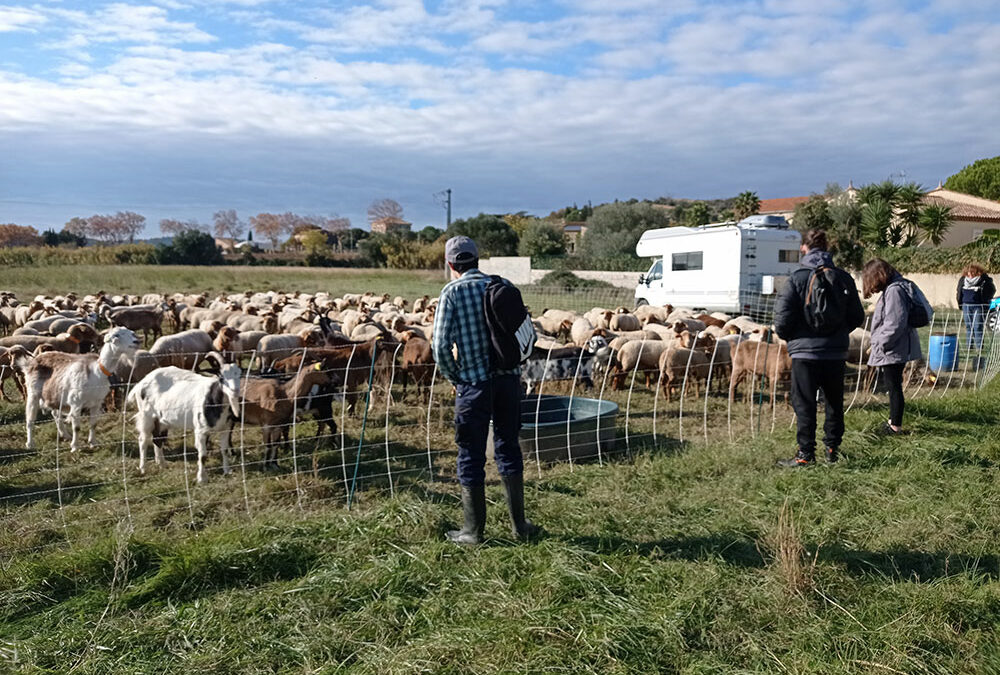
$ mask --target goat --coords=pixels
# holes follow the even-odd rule
[[[408,378],[411,374],[418,389],[418,393],[422,395],[429,390],[435,364],[430,342],[413,331],[408,331],[401,334],[401,340],[404,344],[400,366],[403,396],[405,400]]]
[[[219,370],[218,375],[202,375],[172,366],[153,370],[128,393],[127,402],[137,407],[136,426],[139,436],[139,471],[144,474],[147,448],[153,439],[163,438],[168,430],[192,430],[198,455],[197,483],[204,482],[204,460],[208,450],[209,434],[218,433],[224,474],[230,474],[229,437],[233,424],[240,414],[240,389],[241,369],[237,365],[224,363],[219,355],[213,352],[206,359],[215,362]],[[164,464],[163,446],[154,442],[154,458],[159,467]]]
[[[283,383],[273,378],[248,378],[244,380],[242,418],[245,423],[261,427],[265,451],[264,468],[278,468],[277,459],[277,445],[283,436],[287,437],[287,427],[294,422],[294,413],[309,408],[311,398],[330,382],[330,377],[322,369],[320,364],[315,365],[319,367],[305,368],[290,380]],[[329,422],[335,431],[331,409]]]
[[[596,366],[605,364],[610,359],[610,350],[607,341],[602,336],[596,336],[590,339],[585,348],[569,347],[546,350],[535,348],[532,356],[522,365],[521,374],[526,393],[531,393],[537,383],[559,380],[571,380],[578,376],[586,389],[593,388],[592,378]]]
[[[34,449],[34,426],[40,407],[52,411],[59,435],[64,438],[61,415],[66,414],[72,428],[71,453],[79,450],[78,435],[81,414],[86,410],[89,414],[89,446],[94,446],[96,420],[111,388],[110,377],[121,361],[131,361],[138,347],[138,337],[129,329],[118,327],[108,332],[99,355],[91,354],[77,355],[54,351],[42,353],[33,359],[22,356],[15,361],[15,366],[25,377],[27,448]]]

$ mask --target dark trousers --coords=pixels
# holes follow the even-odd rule
[[[489,421],[493,420],[494,448],[495,459],[500,475],[509,476],[523,473],[523,459],[519,441],[519,433],[521,426],[520,405],[522,394],[520,379],[517,375],[496,375],[491,380],[473,384],[456,384],[455,425],[455,437],[458,448],[458,459],[457,466],[459,482],[466,487],[483,485],[485,480],[486,444],[489,431]]]
[[[844,406],[843,399],[845,364],[843,360],[821,360],[793,359],[791,375],[791,398],[797,421],[797,441],[799,449],[806,453],[814,453],[816,448],[815,437],[817,422],[817,391],[823,391],[826,409],[824,428],[824,445],[830,448],[839,448],[844,432]]]
[[[881,372],[888,389],[890,409],[890,423],[895,426],[901,426],[904,409],[903,379],[904,363],[888,365],[881,367]]]

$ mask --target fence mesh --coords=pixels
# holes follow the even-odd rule
[[[123,521],[137,532],[145,528],[191,532],[216,522],[254,518],[259,512],[274,508],[305,512],[320,508],[347,508],[376,494],[428,489],[431,483],[454,480],[454,389],[431,364],[421,373],[401,367],[402,344],[385,343],[372,354],[353,345],[313,366],[305,360],[279,377],[262,376],[257,354],[244,356],[239,420],[230,432],[212,432],[204,482],[197,482],[196,409],[185,427],[160,434],[164,463],[147,462],[145,473],[140,472],[135,406],[123,403],[127,383],[116,388],[116,405],[95,415],[95,444],[86,444],[87,415],[83,414],[80,451],[71,451],[67,424],[61,436],[50,414],[35,421],[35,449],[26,449],[24,404],[9,382],[4,393],[13,400],[0,404],[0,553],[7,556],[103,537]],[[524,405],[522,440],[528,469],[540,477],[552,463],[612,462],[641,449],[671,448],[694,441],[721,442],[771,433],[794,423],[789,405],[787,352],[767,330],[773,305],[766,297],[749,311],[745,335],[721,337],[699,352],[700,333],[694,332],[688,351],[676,350],[668,360],[649,359],[621,372],[609,367],[588,368],[589,354],[582,350],[567,359],[552,346],[538,353],[542,376]],[[1000,347],[991,324],[980,335],[958,311],[938,310],[930,326],[918,330],[924,358],[907,366],[904,391],[908,399],[946,395],[950,391],[982,387],[1000,371]],[[525,295],[536,315],[549,308],[584,311],[632,305],[626,290],[528,290]],[[868,347],[862,330],[853,338],[846,371],[845,409],[886,405],[879,376],[865,365]],[[292,414],[275,415],[265,429],[247,421],[248,383],[277,382],[281,393],[271,405],[277,411],[284,404]],[[220,433],[231,434],[231,474],[222,476],[219,448]],[[653,352],[662,341],[649,333],[630,342]],[[326,382],[296,392],[306,375]],[[324,399],[328,419],[314,411]],[[268,450],[278,453],[276,464],[268,459]],[[738,362],[731,357],[734,348],[744,357]],[[183,401],[197,408],[205,402]]]

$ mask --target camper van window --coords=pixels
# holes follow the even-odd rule
[[[800,250],[778,250],[778,261],[781,263],[798,263],[800,259]]]
[[[690,271],[703,269],[703,252],[699,251],[695,252],[690,252],[676,253],[672,254],[672,271]]]
[[[650,281],[662,279],[662,260],[657,260],[651,267],[648,273],[645,280]]]

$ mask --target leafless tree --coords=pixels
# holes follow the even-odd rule
[[[372,202],[367,211],[369,223],[385,218],[397,218],[402,219],[403,215],[403,207],[396,201],[389,198],[383,198]]]
[[[88,219],[80,217],[73,217],[65,224],[63,230],[70,233],[78,236],[87,237],[92,235]]]
[[[186,221],[182,221],[175,219],[163,219],[159,222],[161,233],[168,235],[176,235],[189,230],[206,231],[207,227],[196,220],[190,219]]]
[[[246,226],[238,217],[237,212],[233,209],[221,210],[213,214],[213,219],[215,235],[219,238],[228,238],[234,240],[238,240],[242,238],[246,231]]]
[[[116,241],[123,241],[127,238],[130,243],[134,241],[135,237],[143,231],[146,219],[145,217],[137,213],[129,211],[120,211],[113,216],[114,224],[114,233]]]
[[[268,239],[271,243],[272,247],[277,247],[278,243],[282,236],[293,230],[286,217],[293,214],[275,214],[263,212],[249,218],[249,222],[251,227],[258,237]]]

